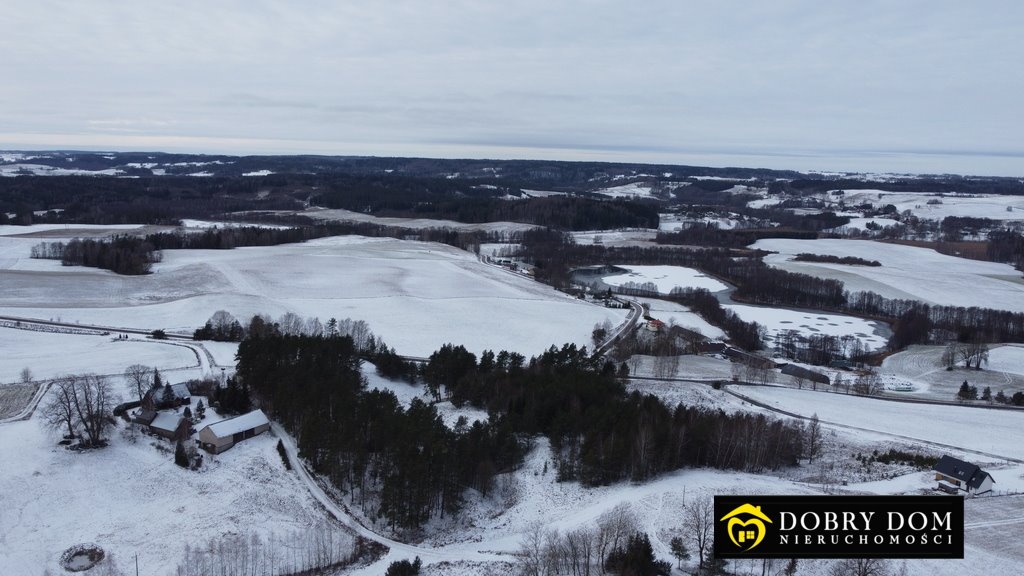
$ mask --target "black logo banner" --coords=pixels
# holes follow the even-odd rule
[[[962,559],[964,555],[964,503],[962,497],[950,496],[731,496],[715,496],[715,556],[723,558],[941,558]]]

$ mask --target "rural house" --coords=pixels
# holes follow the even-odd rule
[[[160,412],[155,415],[155,417],[148,426],[150,432],[154,434],[170,440],[182,440],[188,437],[191,422],[183,417],[179,414],[172,412]]]
[[[149,390],[143,398],[141,404],[144,409],[156,411],[157,410],[187,405],[191,402],[191,393],[185,383],[169,385]],[[170,389],[173,400],[171,404],[164,402],[164,396],[168,386]]]
[[[982,470],[976,465],[949,456],[944,454],[932,469],[937,473],[935,478],[938,482],[937,488],[946,492],[955,493],[960,489],[971,494],[983,494],[992,490],[993,480],[990,474]]]
[[[259,409],[254,411],[205,426],[199,433],[199,442],[203,449],[214,454],[218,454],[230,448],[241,441],[256,436],[270,429],[270,424],[265,414]]]

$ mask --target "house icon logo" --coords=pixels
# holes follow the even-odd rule
[[[721,518],[720,522],[728,521],[726,531],[733,544],[745,552],[751,550],[760,544],[766,535],[767,530],[765,523],[772,523],[771,519],[761,511],[761,507],[746,503],[737,507]]]

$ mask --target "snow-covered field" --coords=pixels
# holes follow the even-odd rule
[[[608,230],[571,232],[571,236],[576,244],[587,245],[600,245],[616,247],[647,247],[654,246],[654,242],[657,232],[653,230],[643,229],[634,229],[630,230]]]
[[[725,339],[725,333],[719,328],[709,323],[687,307],[680,304],[659,299],[647,298],[636,298],[637,301],[648,306],[651,316],[667,323],[671,321],[682,327],[697,331],[711,339]]]
[[[722,307],[734,311],[743,321],[756,322],[765,328],[769,346],[774,338],[781,332],[793,329],[806,338],[817,333],[841,337],[849,335],[858,338],[869,349],[877,349],[886,345],[886,337],[882,335],[883,327],[877,323],[853,316],[767,307],[729,304]]]
[[[1024,346],[1018,344],[1016,345],[1010,345],[1000,346],[992,349],[989,354],[988,362],[985,366],[987,370],[1018,374],[1024,375]]]
[[[874,217],[868,218],[867,217],[852,217],[848,224],[829,230],[840,233],[853,230],[867,230],[869,224],[883,228],[889,226],[897,225],[899,222],[893,219],[888,218]]]
[[[56,445],[56,437],[48,433],[37,418],[5,425],[0,430],[0,534],[0,575],[23,576],[64,573],[57,563],[62,551],[78,543],[98,543],[126,574],[138,553],[140,573],[162,576],[173,575],[186,546],[204,546],[210,539],[230,534],[285,535],[328,520],[325,513],[292,473],[287,473],[275,448],[277,440],[269,433],[243,442],[219,456],[206,455],[207,467],[201,472],[189,472],[175,465],[171,453],[157,451],[153,443],[171,444],[142,435],[133,444],[115,430],[109,448],[77,453]]]
[[[657,197],[652,192],[652,185],[648,182],[635,182],[632,183],[606,188],[595,191],[595,193],[614,198],[643,198],[649,199]]]
[[[587,304],[522,276],[479,262],[474,255],[440,244],[347,236],[273,247],[243,248],[227,251],[205,250],[165,251],[163,262],[154,266],[154,274],[128,277],[97,269],[61,266],[59,262],[27,259],[32,242],[0,237],[0,314],[111,326],[190,332],[204,323],[215,311],[224,309],[244,321],[258,312],[276,317],[290,311],[306,317],[363,319],[373,331],[403,354],[423,357],[447,342],[464,344],[474,351],[509,349],[532,356],[553,344],[572,342],[587,344],[594,325],[608,319],[619,325],[627,312]]]
[[[932,249],[862,240],[843,240],[831,239],[809,240],[769,239],[756,242],[752,247],[779,253],[764,257],[766,263],[786,270],[841,280],[849,291],[871,291],[890,298],[918,299],[933,304],[988,307],[1013,311],[1024,311],[1024,281],[1020,272],[1005,264],[978,261],[940,254]],[[881,262],[879,267],[791,261],[792,256],[801,252],[858,257]]]
[[[991,348],[989,361],[984,370],[964,369],[961,361],[955,370],[947,371],[942,361],[944,346],[914,346],[886,358],[878,371],[884,383],[908,383],[915,387],[913,391],[899,393],[948,401],[954,399],[961,385],[965,381],[978,388],[979,393],[988,386],[994,396],[1000,391],[1009,396],[1018,391],[1024,391],[1024,348],[1019,345],[1004,345]]]
[[[465,231],[474,231],[478,230],[490,232],[521,231],[537,228],[535,225],[511,222],[466,223],[448,220],[421,218],[380,217],[341,209],[311,208],[301,212],[285,212],[285,214],[296,214],[327,222],[363,222],[401,228],[416,229],[423,229],[440,228]]]
[[[76,169],[58,168],[48,165],[27,163],[12,164],[0,165],[0,176],[5,177],[12,177],[27,174],[38,176],[115,176],[124,172],[122,170],[113,168],[93,171],[81,169]]]
[[[28,367],[36,379],[47,379],[66,374],[78,373],[121,374],[129,364],[139,364],[158,367],[162,371],[178,368],[196,367],[199,363],[194,350],[177,343],[149,340],[137,337],[122,341],[116,340],[115,335],[106,336],[74,335],[5,328],[0,328],[0,350],[4,350],[0,365],[0,383],[13,382],[17,380],[22,369]]]
[[[639,284],[650,282],[655,284],[659,293],[667,294],[675,287],[690,288],[703,288],[713,292],[724,290],[728,288],[725,284],[694,269],[680,266],[653,266],[631,265],[620,265],[616,267],[627,269],[628,273],[603,277],[604,283],[613,286],[621,286],[628,282]]]
[[[987,454],[993,457],[1024,459],[1024,444],[1020,440],[1020,432],[1024,427],[1024,411],[1018,411],[896,402],[844,394],[779,387],[734,387],[736,391],[747,397],[781,409],[807,417],[817,414],[822,421],[902,436],[915,440],[949,445]],[[978,431],[982,422],[985,432]]]
[[[949,216],[987,218],[995,220],[1024,220],[1024,198],[1017,196],[987,195],[965,196],[930,193],[917,193],[895,192],[876,190],[847,190],[842,196],[835,196],[830,193],[822,195],[822,199],[827,202],[838,203],[841,199],[846,206],[855,206],[866,203],[876,207],[892,204],[901,213],[908,209],[917,217],[938,220]]]

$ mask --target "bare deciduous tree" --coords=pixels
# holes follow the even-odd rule
[[[75,413],[77,419],[84,432],[89,445],[97,446],[102,443],[104,433],[109,426],[112,419],[112,412],[115,401],[110,384],[106,378],[93,374],[71,376],[74,381],[74,388],[75,392],[73,396]]]
[[[714,514],[714,503],[712,498],[706,494],[695,498],[688,502],[684,511],[683,516],[685,529],[692,536],[698,555],[698,567],[702,570],[708,557],[713,540],[713,534],[715,521]]]
[[[66,428],[69,436],[75,436],[80,429],[83,433],[86,444],[93,446],[101,445],[105,431],[112,421],[112,409],[116,400],[113,396],[109,382],[104,377],[93,374],[64,376],[54,382],[51,400],[46,405],[43,410],[44,418],[49,426],[56,430]]]
[[[809,463],[813,462],[814,458],[821,455],[823,448],[823,443],[821,427],[817,414],[814,413],[805,430],[805,455],[809,458]]]
[[[75,384],[71,377],[63,377],[54,381],[50,398],[44,406],[42,411],[44,420],[49,427],[55,430],[66,428],[68,437],[74,437],[76,421],[74,407]]]
[[[149,367],[139,364],[134,364],[129,366],[125,369],[124,376],[129,392],[136,393],[140,402],[150,387],[150,376],[151,370]]]
[[[598,526],[595,546],[599,560],[603,561],[611,551],[624,545],[629,537],[638,531],[638,520],[626,503],[618,505],[610,511],[606,512],[599,517],[597,522]]]
[[[540,522],[534,522],[527,530],[521,539],[518,554],[519,573],[525,576],[546,576],[550,574],[548,562],[550,556],[547,552],[548,532]]]
[[[857,559],[847,559],[839,561],[830,568],[829,574],[832,576],[888,576],[890,572],[886,563],[882,560],[871,558],[859,558]]]

